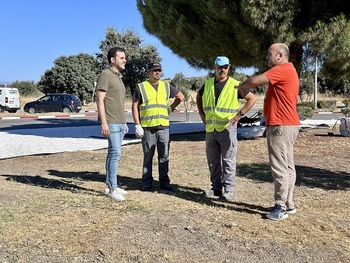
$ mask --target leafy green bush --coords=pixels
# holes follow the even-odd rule
[[[311,101],[301,101],[303,102],[299,102],[297,105],[297,107],[309,107],[313,109],[315,108],[315,103]]]
[[[326,101],[317,101],[317,107],[320,109],[332,109],[336,108],[336,100],[328,100]]]
[[[345,116],[346,117],[350,117],[350,107],[349,106],[346,108],[341,109],[341,111]]]
[[[313,115],[313,109],[312,107],[308,107],[302,106],[297,105],[297,109],[298,115],[300,120],[304,120],[312,117]]]
[[[342,101],[342,102],[345,106],[346,107],[350,106],[350,99],[345,99],[343,100]]]
[[[37,85],[33,82],[35,81],[16,81],[11,84],[11,87],[17,88],[18,89],[21,96],[33,96],[33,97],[42,95],[42,93],[37,89]]]

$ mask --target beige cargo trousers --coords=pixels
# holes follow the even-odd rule
[[[300,129],[300,126],[268,126],[266,129],[266,133],[270,166],[271,166],[272,175],[274,179],[274,196],[276,204],[280,205],[284,209],[293,209],[294,207],[293,195],[296,179],[296,173],[294,161],[294,145]]]

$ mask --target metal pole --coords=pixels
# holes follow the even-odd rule
[[[95,91],[97,83],[98,82],[94,82],[93,88],[92,101],[93,102],[95,102]]]
[[[317,95],[318,91],[317,86],[317,69],[318,71],[317,67],[318,61],[317,63],[317,58],[316,56],[315,67],[315,72],[314,87],[314,108],[317,109]]]

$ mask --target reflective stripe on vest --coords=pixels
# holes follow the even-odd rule
[[[225,85],[222,90],[220,95],[217,101],[217,105],[215,105],[215,93],[214,82],[215,78],[211,78],[206,81],[202,98],[203,104],[203,109],[205,113],[206,119],[206,132],[223,131],[229,124],[230,120],[236,115],[239,108],[238,93],[238,89],[234,88],[240,82],[229,77]]]
[[[144,127],[169,126],[169,117],[168,110],[169,106],[167,104],[170,97],[170,87],[169,82],[159,81],[157,90],[147,81],[146,81],[139,84],[139,87],[142,98],[142,103],[139,108],[141,125]]]

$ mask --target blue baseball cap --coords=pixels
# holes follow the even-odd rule
[[[231,66],[229,62],[229,59],[227,57],[223,56],[218,56],[215,60],[215,64],[219,65],[220,66],[228,65]]]

